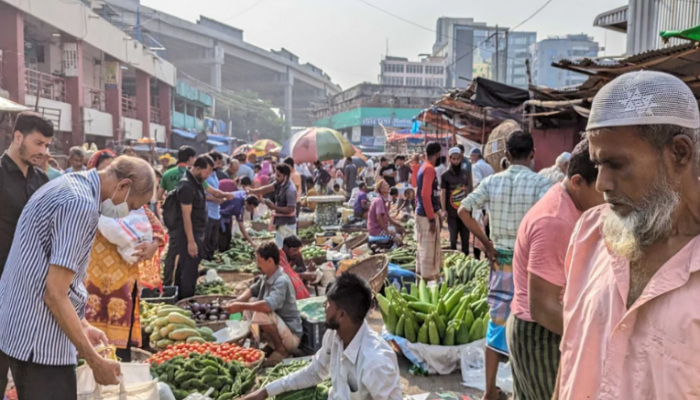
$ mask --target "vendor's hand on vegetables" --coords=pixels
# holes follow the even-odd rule
[[[265,389],[263,388],[249,394],[243,397],[239,398],[239,400],[264,400],[268,398],[268,395]]]
[[[139,244],[136,248],[136,252],[132,255],[137,258],[139,262],[149,260],[153,258],[159,248],[159,244],[156,240],[151,242],[146,242]]]
[[[197,242],[191,241],[193,242],[189,242],[188,245],[187,250],[188,248],[188,254],[193,258],[197,258],[198,252],[198,247],[196,243]]]
[[[89,341],[93,347],[101,346],[105,346],[109,345],[109,339],[103,331],[96,328],[90,325],[84,326],[84,332]]]

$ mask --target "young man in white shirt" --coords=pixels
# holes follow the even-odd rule
[[[402,395],[399,371],[395,353],[381,337],[368,326],[365,319],[371,305],[371,290],[366,282],[356,275],[346,272],[339,276],[331,285],[326,295],[328,300],[324,303],[328,329],[323,339],[323,345],[306,368],[274,382],[244,397],[245,400],[261,400],[284,393],[313,387],[330,377],[333,384],[327,399],[332,400],[379,399],[385,400],[402,400]]]

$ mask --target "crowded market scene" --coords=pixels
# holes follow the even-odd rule
[[[523,83],[510,78],[509,36],[528,33],[505,28],[484,31],[484,44],[494,37],[493,64],[469,66],[469,78],[458,76],[460,64],[438,51],[415,63],[386,53],[379,84],[361,83],[343,91],[313,64],[302,65],[289,50],[252,50],[238,29],[203,16],[189,31],[235,38],[240,48],[217,47],[204,59],[185,62],[157,53],[168,48],[188,48],[182,27],[191,23],[163,13],[160,19],[174,30],[129,30],[114,22],[117,15],[148,17],[153,9],[137,6],[135,13],[116,0],[84,6],[94,33],[77,40],[74,29],[56,22],[55,42],[37,42],[52,18],[11,0],[0,0],[0,315],[0,386],[6,400],[351,400],[490,400],[691,399],[700,396],[700,311],[693,306],[700,262],[695,250],[700,241],[700,19],[693,27],[670,25],[639,40],[640,4],[676,0],[631,0],[623,9],[596,16],[596,27],[627,32],[627,55],[609,57],[594,53],[549,56],[545,66],[566,75],[568,84],[545,85],[537,52],[555,38],[531,42]],[[221,82],[230,61],[252,82],[263,67],[288,71],[263,85],[230,88]],[[99,31],[133,35],[144,54],[122,53],[95,39]],[[398,84],[405,67],[407,74],[446,72],[444,84]],[[317,88],[293,95],[293,87],[319,83],[326,85],[323,99],[311,96]],[[478,25],[441,16],[437,30]],[[62,76],[43,71],[50,54],[61,59]],[[35,0],[66,9],[66,21],[75,11],[71,0]],[[158,62],[159,68],[120,60],[128,55]],[[567,35],[575,51],[594,36]],[[210,79],[200,80],[201,66],[213,60]],[[102,51],[100,63],[84,63],[82,57]],[[528,14],[527,23],[550,5],[550,0]],[[19,61],[16,40],[32,61]],[[306,117],[293,113],[304,97]],[[264,89],[284,79],[281,92]],[[245,63],[230,58],[250,50]],[[3,25],[15,29],[6,41]]]

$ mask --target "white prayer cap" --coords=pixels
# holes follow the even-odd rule
[[[454,148],[449,149],[448,154],[450,156],[457,154],[461,154],[461,150],[457,147],[452,147]]]
[[[556,160],[557,165],[558,164],[562,164],[570,161],[571,155],[572,154],[568,152],[564,152],[558,156]]]
[[[624,74],[618,77],[603,87],[594,98],[586,130],[613,127],[639,125],[649,125],[666,124],[695,129],[700,128],[700,113],[698,109],[698,104],[690,88],[682,81],[676,77],[666,73],[651,71],[638,71]]]

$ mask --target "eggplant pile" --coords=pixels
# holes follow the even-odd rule
[[[184,306],[183,309],[191,311],[191,318],[198,322],[205,322],[224,321],[229,319],[229,313],[224,310],[218,300],[202,304],[197,302],[193,302]]]

